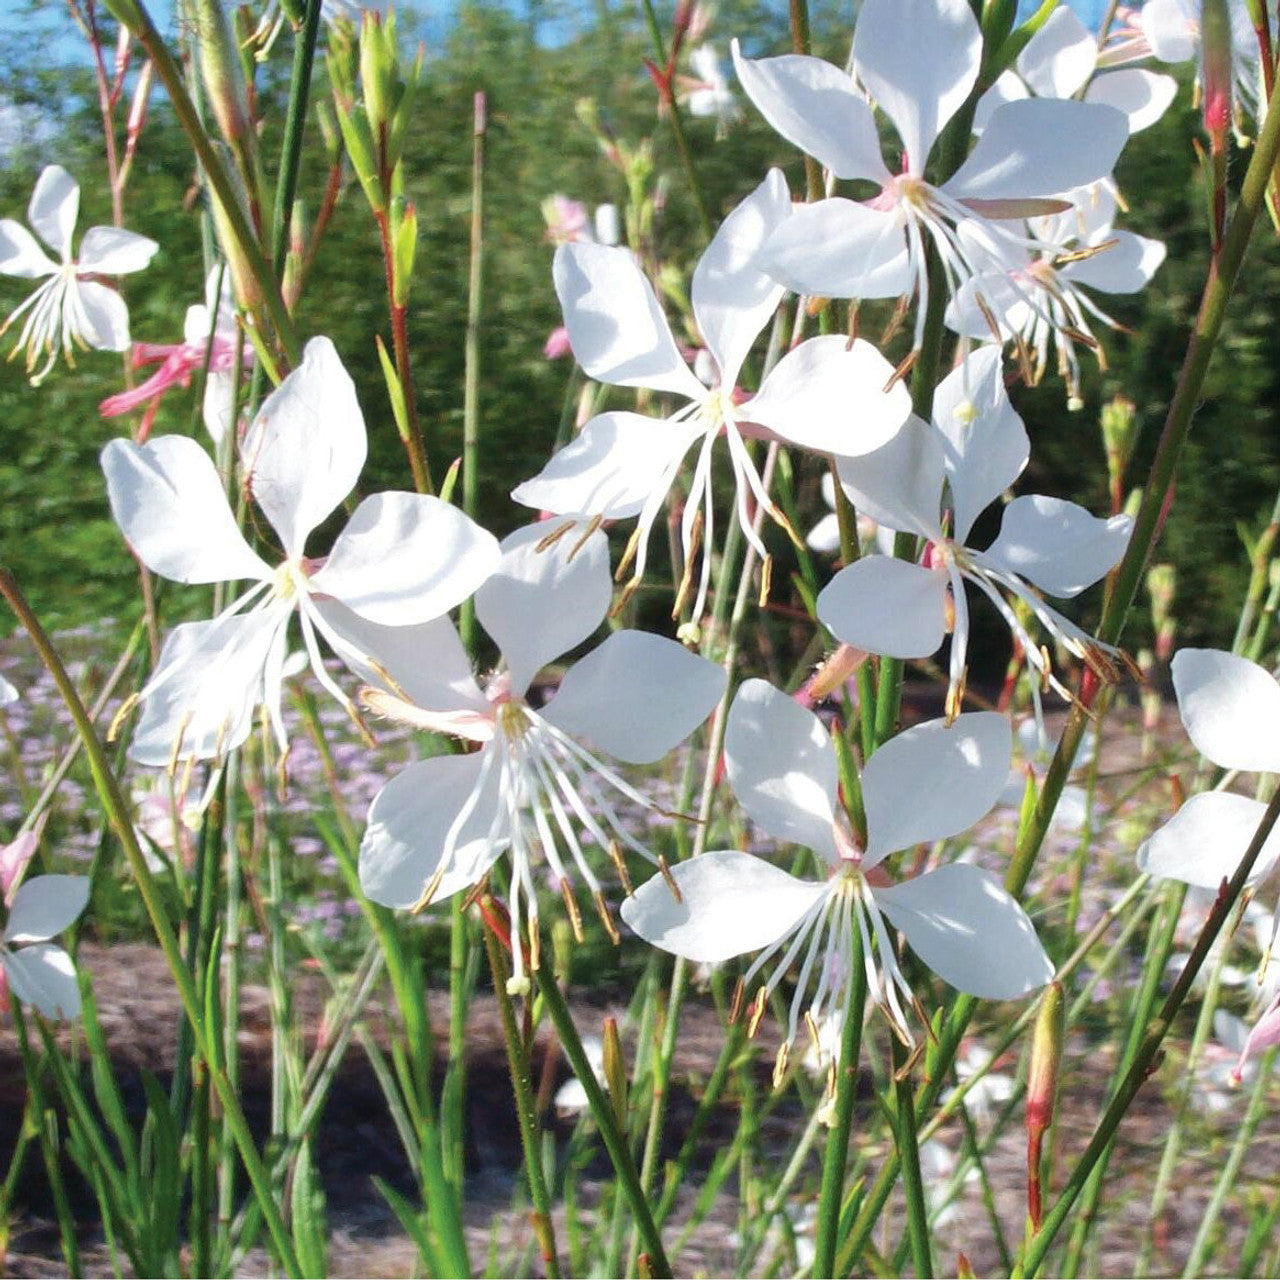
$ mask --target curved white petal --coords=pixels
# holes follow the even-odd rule
[[[817,605],[818,618],[838,639],[867,652],[902,658],[921,658],[935,653],[946,637],[948,574],[887,556],[872,554],[839,571],[819,595]]]
[[[165,578],[189,584],[271,577],[271,570],[249,547],[236,525],[214,465],[204,449],[189,437],[160,436],[141,446],[124,439],[110,440],[100,455],[112,512],[126,539],[148,567]]]
[[[945,440],[937,428],[910,414],[896,433],[877,449],[854,458],[837,457],[837,466],[843,488],[859,513],[900,532],[911,532],[933,540],[941,539],[940,509],[946,472]]]
[[[59,255],[63,262],[71,261],[71,239],[79,209],[80,187],[65,169],[57,165],[46,166],[38,177],[28,208],[28,221],[43,241]]]
[[[1097,60],[1097,41],[1071,9],[1064,6],[1053,11],[1044,24],[1030,39],[1017,60],[1017,69],[1036,96],[1054,98],[1070,98],[1085,84],[1094,70]]]
[[[902,931],[913,950],[936,973],[955,988],[982,999],[1016,999],[1046,984],[1053,976],[1054,970],[1025,911],[988,871],[969,865],[952,863],[893,887],[872,890],[876,903],[896,928]]]
[[[364,499],[336,540],[325,565],[310,578],[314,590],[334,597],[371,622],[400,626],[424,622],[447,612],[473,593],[499,564],[500,554],[496,539],[457,508],[434,497],[404,492],[383,492]]]
[[[837,197],[797,207],[766,243],[762,260],[767,270],[790,290],[810,296],[864,298],[895,297],[904,293],[911,284],[905,231],[895,209],[882,210]]]
[[[1173,77],[1138,68],[1124,68],[1096,77],[1085,94],[1085,101],[1107,105],[1122,111],[1127,117],[1131,133],[1140,131],[1155,123],[1164,115],[1176,96],[1178,83]]]
[[[982,49],[981,31],[967,0],[865,0],[857,16],[852,57],[858,78],[896,126],[906,152],[908,173],[921,177],[938,134],[969,95],[977,79]]]
[[[1048,99],[1029,99],[1001,105],[992,115],[969,157],[943,189],[954,197],[990,200],[1048,197],[1109,175],[1128,137],[1127,118],[1117,110],[1100,104]]]
[[[597,530],[584,541],[574,529],[541,551],[537,545],[557,528],[554,522],[543,522],[518,530],[502,541],[500,565],[475,594],[476,616],[485,630],[499,646],[511,676],[512,694],[521,697],[541,667],[588,638],[604,619],[613,593],[607,538]]]
[[[873,345],[859,338],[852,343],[839,334],[810,338],[783,357],[771,371],[756,396],[737,411],[737,416],[763,425],[790,443],[825,453],[847,456],[861,455],[879,448],[895,435],[910,414],[911,399],[903,382],[893,382],[893,368]]]
[[[1253,839],[1267,808],[1262,802],[1228,792],[1198,793],[1187,800],[1171,820],[1153,834],[1137,851],[1138,868],[1160,878],[1177,880],[1197,888],[1215,891],[1235,874]],[[1280,824],[1265,842],[1246,884],[1252,885],[1266,877],[1280,856]]]
[[[1155,57],[1161,61],[1174,63],[1188,61],[1196,56],[1200,26],[1193,16],[1195,11],[1181,0],[1146,0],[1138,15],[1140,24]]]
[[[97,226],[86,232],[81,242],[77,265],[78,272],[111,275],[127,274],[145,268],[160,246],[153,240],[120,228]]]
[[[131,739],[127,755],[138,764],[163,768],[176,759],[212,759],[244,743],[254,726],[256,709],[262,701],[265,670],[275,650],[282,646],[291,609],[276,607],[208,621],[179,624],[171,633],[162,649],[159,662],[143,695],[142,712]]]
[[[1062,598],[1073,597],[1105,576],[1122,558],[1132,530],[1132,519],[1126,515],[1097,518],[1075,503],[1042,495],[1024,495],[1013,500],[1005,509],[999,535],[985,554],[985,558],[1024,578],[1049,595]]]
[[[2,219],[0,223],[0,273],[20,278],[38,278],[58,272],[58,264],[49,259],[29,231],[14,219]]]
[[[77,280],[73,286],[84,324],[76,323],[77,332],[87,345],[95,350],[124,351],[129,348],[130,336],[127,306],[118,292],[106,285],[93,281]]]
[[[873,866],[890,853],[957,834],[984,817],[999,799],[1009,772],[1013,737],[1007,718],[994,712],[972,712],[959,715],[950,726],[943,719],[925,722],[897,734],[870,756],[863,768],[862,783],[868,838],[863,867]]]
[[[838,784],[835,754],[828,735],[816,715],[763,680],[753,679],[744,682],[737,692],[727,720],[724,753],[730,783],[743,810],[762,831],[777,840],[809,847],[834,863],[838,857],[833,835]]]
[[[215,445],[220,445],[231,427],[235,393],[235,379],[231,373],[211,370],[207,373],[202,403],[202,418],[204,425]]]
[[[553,279],[576,360],[591,378],[609,384],[667,390],[699,401],[706,392],[680,355],[666,319],[651,286],[630,250],[585,242],[560,245],[553,260]]]
[[[975,135],[982,133],[995,110],[1005,103],[1024,99],[1030,95],[1024,81],[1014,72],[1006,69],[979,99],[975,111],[972,129]]]
[[[638,514],[675,459],[682,456],[704,429],[695,422],[657,419],[623,410],[599,414],[586,423],[579,435],[552,456],[538,475],[512,490],[512,499],[534,509],[560,515],[622,519]]]
[[[946,470],[954,505],[954,540],[965,543],[976,517],[1021,475],[1029,458],[1029,440],[1021,418],[1014,409],[1005,388],[1002,353],[999,347],[989,345],[972,351],[962,365],[947,376],[934,392],[933,420],[945,440]]]
[[[875,121],[870,107],[844,71],[821,59],[795,55],[754,60],[742,57],[737,39],[730,44],[734,63],[742,88],[776,131],[842,179],[864,178],[885,186],[892,178],[883,161]]]
[[[791,200],[785,179],[779,169],[772,169],[758,188],[725,218],[692,274],[691,301],[697,326],[719,370],[721,387],[729,392],[753,343],[780,303],[784,290],[760,265],[760,248],[768,237],[791,213]]]
[[[265,401],[245,437],[242,454],[252,493],[281,539],[289,559],[303,555],[307,535],[328,516],[355,486],[367,452],[366,430],[353,383],[328,337],[316,337],[307,342],[302,362]]]
[[[480,777],[489,748],[466,755],[435,757],[412,764],[383,787],[372,803],[359,854],[359,872],[362,890],[374,901],[395,909],[414,906],[439,868],[452,826],[468,805],[471,810],[454,835],[452,857],[432,899],[439,902],[477,882],[507,846],[508,836],[505,825],[493,829],[499,805],[500,770],[490,767],[487,778]]]
[[[670,868],[681,895],[678,901],[663,876],[654,876],[621,903],[620,913],[625,923],[645,941],[696,963],[716,963],[769,946],[789,934],[828,890],[825,884],[803,881],[754,856],[737,851],[711,851]]]
[[[1061,269],[1063,275],[1073,282],[1111,293],[1121,294],[1137,292],[1146,286],[1166,256],[1166,248],[1163,242],[1139,236],[1127,231],[1115,231],[1106,236],[1106,240],[1115,243],[1090,257],[1068,264]]]
[[[335,648],[342,659],[362,680],[400,696],[405,696],[418,707],[433,712],[470,711],[487,715],[492,710],[472,675],[471,662],[449,617],[440,617],[411,626],[383,626],[359,616],[335,599],[314,602],[325,624],[346,644]]]
[[[3,938],[6,945],[46,941],[60,933],[75,921],[87,905],[90,885],[88,877],[68,875],[40,875],[23,883],[13,900]]]
[[[806,545],[812,550],[821,554],[831,554],[840,550],[839,518],[832,512],[822,516],[806,536]]]
[[[1280,772],[1280,685],[1263,667],[1243,657],[1219,650],[1183,648],[1172,659],[1171,671],[1181,719],[1191,740],[1201,754],[1223,768],[1247,771]]]
[[[540,715],[564,731],[629,764],[654,763],[682,741],[707,718],[724,693],[727,680],[723,667],[691,652],[676,641],[635,629],[614,632],[567,671],[556,694]]]
[[[79,1016],[81,1009],[80,996],[73,963],[65,949],[49,943],[39,943],[16,951],[0,953],[0,957],[10,988],[19,999],[35,1008],[46,1017],[71,1019]]]
[[[0,707],[11,705],[19,700],[20,695],[16,687],[4,677],[0,675]]]

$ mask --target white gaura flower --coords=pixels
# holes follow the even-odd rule
[[[113,515],[134,552],[157,575],[188,584],[246,580],[254,584],[215,619],[176,626],[164,645],[159,665],[141,695],[145,707],[130,744],[130,757],[145,765],[165,765],[180,759],[210,759],[243,742],[251,730],[254,710],[264,704],[282,750],[286,745],[281,706],[288,620],[296,613],[313,672],[322,685],[351,710],[349,701],[322,666],[317,631],[347,660],[349,647],[330,628],[317,602],[332,598],[367,620],[399,627],[438,617],[470,595],[498,562],[497,541],[453,507],[432,497],[394,491],[372,495],[360,503],[323,561],[307,556],[307,538],[353,489],[365,459],[368,441],[353,384],[327,337],[308,342],[302,362],[265,401],[243,440],[242,461],[248,489],[280,541],[284,558],[273,567],[252,550],[239,530],[214,465],[206,452],[189,437],[163,436],[140,446],[126,440],[110,441],[101,456]]]
[[[1272,675],[1251,660],[1220,650],[1183,648],[1170,665],[1180,717],[1195,748],[1215,765],[1230,771],[1280,773],[1280,685]],[[1234,874],[1253,839],[1267,807],[1261,801],[1219,789],[1192,795],[1172,818],[1140,847],[1137,857],[1139,867],[1157,877],[1178,880],[1195,887],[1215,891]],[[1280,856],[1280,830],[1277,826],[1264,845],[1246,884],[1252,886],[1266,877]]]
[[[120,295],[97,277],[127,274],[144,268],[159,247],[153,240],[122,229],[100,226],[91,228],[82,239],[78,258],[72,258],[72,235],[79,208],[80,187],[62,167],[46,166],[37,180],[28,209],[28,220],[42,241],[58,255],[58,262],[49,258],[26,227],[11,219],[0,220],[0,274],[45,281],[6,319],[1,335],[20,318],[26,317],[9,358],[24,350],[32,385],[37,385],[50,373],[60,348],[69,364],[74,365],[74,347],[123,352],[129,345],[128,312]]]
[[[1138,21],[1152,54],[1161,62],[1178,63],[1194,60],[1200,62],[1202,53],[1201,0],[1146,0],[1138,15]],[[1257,37],[1244,0],[1227,0],[1231,48],[1233,113],[1238,115],[1241,108],[1256,118],[1263,88],[1261,62]]]
[[[669,393],[688,402],[673,415],[661,420],[622,410],[592,417],[575,440],[554,455],[539,475],[515,488],[513,499],[533,508],[582,520],[639,518],[623,567],[634,557],[633,588],[643,577],[650,531],[689,450],[698,448],[682,520],[685,574],[675,606],[677,615],[692,585],[700,548],[714,546],[712,448],[722,435],[725,441],[736,485],[736,515],[748,540],[768,564],[768,551],[752,528],[751,498],[795,536],[765,490],[743,437],[769,433],[789,443],[826,453],[857,454],[879,446],[895,432],[909,412],[909,395],[900,383],[885,391],[894,370],[872,346],[834,335],[808,339],[778,362],[754,397],[736,404],[733,388],[752,345],[780,302],[784,290],[757,265],[759,245],[791,215],[791,203],[783,176],[776,169],[724,222],[693,272],[691,306],[717,375],[707,388],[683,360],[654,292],[633,255],[625,249],[580,243],[562,245],[555,254],[554,280],[575,355],[587,375],[603,383]],[[693,616],[701,617],[708,591],[711,556],[703,551]]]
[[[1090,321],[1116,329],[1122,327],[1094,301],[1090,293],[1133,294],[1145,288],[1167,254],[1162,242],[1112,228],[1118,205],[1110,183],[1098,183],[1069,194],[1073,207],[1061,214],[1029,222],[1035,247],[991,233],[990,227],[973,220],[960,224],[959,234],[974,251],[974,259],[988,264],[961,288],[947,308],[946,323],[965,337],[1014,343],[1026,381],[1038,384],[1047,366],[1051,347],[1073,407],[1079,407],[1079,343],[1096,351],[1105,369],[1105,360]]]
[[[802,207],[770,237],[763,254],[764,268],[790,288],[805,295],[863,298],[918,297],[915,347],[920,345],[928,292],[926,249],[933,242],[953,295],[977,270],[955,226],[966,218],[1017,220],[1062,210],[1059,193],[1108,176],[1129,134],[1125,118],[1113,108],[1099,104],[1038,99],[1010,102],[994,111],[975,147],[958,171],[939,186],[926,179],[926,165],[942,130],[969,97],[979,74],[983,37],[967,0],[865,0],[857,19],[852,57],[853,73],[896,128],[902,147],[900,172],[884,162],[873,110],[846,72],[820,59],[796,55],[757,60],[743,58],[734,42],[734,59],[743,88],[777,132],[818,160],[836,178],[873,182],[880,192],[865,203],[836,196]]]
[[[88,903],[89,879],[81,876],[43,874],[19,885],[20,878],[37,847],[37,833],[28,830],[0,850],[0,887],[8,913],[4,931],[0,939],[0,1001],[6,1008],[9,991],[47,1017],[78,1017],[81,1005],[73,962],[64,949],[49,941],[73,923]]]
[[[802,1015],[812,1037],[826,1012],[843,1007],[858,938],[871,994],[899,1035],[912,1042],[905,1010],[916,1001],[902,973],[888,925],[900,930],[921,960],[954,987],[983,998],[1012,1000],[1046,983],[1054,972],[1024,911],[989,872],[963,863],[940,866],[893,885],[881,865],[889,854],[956,835],[984,816],[996,801],[1008,769],[1012,739],[1007,719],[993,712],[966,713],[949,725],[939,719],[915,726],[887,742],[865,763],[861,779],[867,831],[866,848],[858,848],[838,805],[838,769],[834,750],[818,717],[762,680],[744,682],[729,713],[724,750],[730,783],[744,811],[761,831],[778,840],[810,848],[820,857],[828,875],[817,882],[794,876],[757,856],[734,850],[711,851],[670,868],[669,881],[655,876],[623,903],[622,919],[646,941],[694,962],[715,963],[756,950],[760,953],[743,976],[744,991],[774,963],[757,997],[751,1026],[756,1025],[766,998],[794,963],[800,963],[784,1045],[794,1043]]]
[[[1029,438],[1005,391],[999,349],[988,347],[975,351],[937,387],[931,424],[914,417],[882,449],[858,459],[837,459],[841,481],[856,509],[889,527],[927,540],[921,564],[879,555],[867,557],[841,570],[818,596],[818,616],[837,638],[863,651],[905,659],[931,656],[951,632],[949,716],[959,711],[965,682],[969,621],[964,581],[971,583],[994,604],[1041,679],[1067,699],[1072,695],[1055,675],[1047,651],[1037,645],[1004,594],[1021,601],[1048,634],[1108,679],[1120,652],[1093,639],[1043,601],[1037,593],[1072,598],[1103,577],[1122,557],[1133,525],[1128,515],[1097,519],[1075,503],[1042,495],[1021,495],[1005,506],[1000,534],[985,552],[970,548],[968,539],[977,516],[1020,476],[1029,458]],[[943,507],[945,489],[950,491],[950,533]],[[1033,681],[1036,710],[1040,714],[1039,689]]]
[[[612,595],[607,539],[600,531],[546,545],[549,524],[521,529],[503,541],[501,564],[475,596],[476,617],[502,653],[502,665],[481,686],[472,676],[468,659],[448,618],[412,628],[373,627],[329,606],[329,614],[355,649],[377,656],[379,670],[356,664],[375,686],[362,694],[371,711],[418,728],[445,733],[479,748],[467,754],[435,756],[410,766],[384,786],[372,803],[359,857],[360,883],[370,898],[389,907],[419,909],[478,883],[505,851],[509,851],[514,991],[527,986],[524,957],[516,939],[526,918],[533,965],[537,967],[538,927],[535,870],[543,863],[563,895],[575,930],[580,928],[573,881],[584,883],[608,929],[615,930],[583,845],[604,847],[626,884],[622,846],[655,862],[614,806],[657,810],[600,755],[631,764],[653,764],[703,722],[725,691],[723,668],[660,636],[633,630],[616,631],[567,671],[551,701],[537,709],[527,698],[532,681],[544,666],[588,638],[603,621]]]
[[[1015,69],[1006,70],[978,102],[974,124],[975,132],[980,132],[999,105],[1031,96],[1055,99],[1070,99],[1082,93],[1085,102],[1109,105],[1125,113],[1131,133],[1145,129],[1160,119],[1176,95],[1177,85],[1173,77],[1133,67],[1099,71],[1100,55],[1096,33],[1090,32],[1073,10],[1065,5],[1054,10],[1017,57]]]
[[[716,118],[718,134],[723,134],[729,125],[736,121],[742,113],[736,96],[729,87],[722,70],[719,56],[714,46],[703,43],[690,52],[689,64],[692,75],[684,90],[683,96],[690,114],[696,117]]]

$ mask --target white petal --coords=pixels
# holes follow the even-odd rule
[[[794,55],[754,60],[742,57],[736,39],[731,46],[734,64],[744,90],[776,131],[842,179],[865,178],[884,186],[892,178],[883,161],[873,113],[844,71],[818,58]]]
[[[839,334],[810,338],[783,357],[769,374],[757,395],[737,412],[739,417],[764,425],[788,442],[822,452],[847,456],[860,455],[879,448],[897,432],[910,414],[911,402],[907,388],[899,379],[887,392],[885,388],[893,379],[893,368],[874,346],[860,338],[852,343]]]
[[[20,695],[17,689],[12,683],[2,676],[0,676],[0,707],[11,705],[19,700]]]
[[[1192,16],[1194,10],[1181,0],[1146,0],[1139,13],[1139,21],[1156,58],[1165,62],[1188,62],[1196,56],[1199,32],[1198,24]]]
[[[1176,97],[1178,83],[1173,77],[1156,73],[1140,68],[1123,68],[1097,77],[1090,85],[1084,100],[1111,106],[1126,114],[1131,133],[1143,130],[1160,119]]]
[[[440,712],[468,710],[487,715],[491,708],[473,677],[470,660],[449,617],[441,617],[413,626],[383,626],[361,618],[336,600],[316,601],[316,607],[325,622],[353,650],[338,649],[343,661],[367,683],[406,697],[420,708]],[[361,654],[373,661],[360,661]]]
[[[582,242],[560,245],[553,260],[553,278],[574,355],[588,376],[603,383],[667,390],[699,401],[706,393],[680,355],[660,305],[631,250]]]
[[[894,887],[872,890],[876,902],[921,959],[937,974],[959,990],[986,999],[1016,999],[1046,984],[1053,976],[1053,968],[1026,913],[989,872],[966,864],[949,864]]]
[[[78,274],[92,273],[110,275],[128,274],[145,268],[159,248],[156,242],[146,237],[119,228],[99,226],[90,229],[82,239],[77,264]]]
[[[921,176],[938,134],[969,95],[978,75],[982,43],[981,31],[966,0],[865,0],[858,13],[853,48],[854,65],[858,78],[897,128],[906,153],[908,172]]]
[[[904,230],[895,209],[879,210],[840,197],[797,207],[772,236],[765,247],[763,261],[770,273],[794,292],[812,296],[871,298],[900,296],[910,287],[909,261]]]
[[[424,622],[447,612],[473,593],[497,566],[500,556],[496,539],[457,508],[434,497],[404,492],[381,492],[363,500],[336,540],[324,566],[310,578],[314,590],[334,597],[371,622],[400,626]]]
[[[909,415],[898,431],[878,449],[854,458],[837,457],[837,466],[843,488],[859,513],[900,532],[911,532],[933,540],[941,539],[940,511],[946,465],[944,436],[931,424]]]
[[[188,437],[160,436],[140,446],[123,439],[111,440],[100,454],[112,513],[130,545],[149,568],[166,578],[189,584],[269,578],[272,571],[249,547],[236,525],[213,463],[202,447]]]
[[[252,493],[280,537],[289,559],[303,554],[307,535],[321,523],[354,487],[366,457],[367,442],[365,426],[352,382],[328,337],[316,337],[307,343],[302,362],[265,401],[246,435],[242,451]]]
[[[58,265],[49,259],[30,232],[19,223],[11,219],[0,220],[0,273],[20,278],[37,278],[56,273]]]
[[[1099,104],[1042,99],[1009,102],[996,110],[962,168],[943,187],[957,198],[1014,199],[1053,195],[1086,184],[1109,175],[1128,137],[1127,120],[1119,111]]]
[[[215,445],[220,445],[231,427],[234,404],[235,380],[231,373],[210,370],[207,374],[202,404],[202,420]]]
[[[697,423],[656,419],[618,410],[591,418],[576,438],[554,454],[537,476],[517,486],[512,493],[513,500],[535,509],[561,515],[622,519],[638,514],[676,457],[682,456],[702,431]]]
[[[1097,60],[1097,41],[1071,9],[1061,6],[1051,13],[1044,25],[1034,34],[1017,59],[1018,70],[1037,97],[1070,98],[1084,85],[1094,70]]]
[[[886,742],[865,763],[861,782],[869,836],[863,866],[873,866],[888,854],[924,842],[940,840],[965,830],[988,813],[999,798],[1009,772],[1013,736],[1007,718],[994,712],[972,712],[959,715],[950,726],[938,719],[913,726]]]
[[[756,190],[726,217],[695,268],[691,284],[691,303],[699,330],[720,371],[720,385],[727,391],[733,387],[750,347],[777,307],[785,291],[760,266],[760,248],[770,233],[791,214],[791,200],[782,171],[774,168]]]
[[[1075,284],[1081,284],[1107,292],[1120,294],[1137,292],[1146,286],[1166,256],[1166,248],[1163,242],[1138,236],[1126,231],[1115,231],[1104,237],[1115,244],[1090,257],[1064,266],[1061,273]]]
[[[75,921],[87,905],[90,885],[88,877],[68,875],[40,875],[23,883],[13,901],[3,939],[6,945],[45,941],[60,933]]]
[[[80,996],[73,963],[69,955],[60,947],[47,943],[39,943],[17,951],[0,954],[10,987],[19,999],[35,1008],[46,1017],[76,1018],[81,1010]]]
[[[473,798],[472,811],[459,828],[451,861],[432,900],[438,902],[476,883],[507,846],[505,829],[488,838],[499,803],[499,770],[491,767],[485,786],[477,791],[487,750],[464,755],[438,756],[412,764],[383,787],[372,803],[359,855],[359,872],[362,890],[374,901],[394,909],[415,905],[440,865],[451,826]]]
[[[1253,840],[1267,808],[1262,802],[1231,793],[1209,792],[1192,795],[1169,822],[1154,833],[1138,850],[1137,867],[1159,878],[1177,880],[1197,888],[1213,891],[1233,876]],[[1280,824],[1276,826],[1263,847],[1246,884],[1251,885],[1266,877],[1280,855]]]
[[[1022,474],[1029,457],[1029,440],[1022,421],[1012,406],[1004,384],[1002,353],[995,345],[977,349],[935,389],[932,419],[946,440],[946,468],[954,504],[954,540],[965,543],[976,517]]]
[[[59,255],[64,263],[71,260],[71,239],[78,213],[80,190],[78,185],[62,166],[50,165],[42,171],[35,185],[28,209],[28,221],[43,241]]]
[[[579,532],[572,530],[541,552],[537,544],[557,528],[554,522],[544,522],[515,531],[502,542],[500,566],[475,595],[476,617],[504,655],[510,673],[513,694],[521,697],[540,668],[588,638],[603,621],[613,595],[607,538],[597,530],[583,543]]]
[[[254,727],[256,707],[262,702],[264,672],[274,648],[283,645],[289,612],[278,607],[214,620],[180,624],[170,633],[143,699],[143,710],[130,741],[128,756],[141,765],[166,767],[176,758],[211,759],[244,743]]]
[[[1280,772],[1280,684],[1261,666],[1241,656],[1218,650],[1183,648],[1172,658],[1171,671],[1181,719],[1198,752],[1223,768],[1249,771]]]
[[[840,547],[839,517],[833,512],[822,517],[812,528],[806,538],[806,545],[812,550],[821,554],[831,554],[837,552]]]
[[[104,284],[92,281],[77,280],[73,286],[85,322],[77,326],[79,335],[91,349],[109,351],[126,351],[130,345],[130,335],[127,306],[118,292]]]
[[[745,813],[764,833],[780,841],[809,847],[834,863],[837,857],[833,834],[837,794],[837,764],[831,740],[816,715],[762,679],[744,681],[736,695],[728,717],[724,745],[725,762],[733,791]]]
[[[974,113],[973,130],[975,135],[982,133],[995,110],[1005,103],[1024,99],[1029,96],[1028,90],[1022,79],[1013,71],[1005,70],[980,98]]]
[[[817,597],[818,619],[839,639],[868,652],[902,658],[919,658],[931,655],[940,647],[946,634],[947,574],[886,556],[872,554],[841,570]]]
[[[984,557],[1023,577],[1052,597],[1070,598],[1098,581],[1118,563],[1127,548],[1133,521],[1128,515],[1097,518],[1075,503],[1042,495],[1024,495],[1013,500],[1005,509],[999,535]]]
[[[789,934],[827,890],[824,884],[802,881],[752,855],[736,851],[712,851],[672,867],[671,874],[680,890],[682,900],[677,900],[662,875],[653,877],[622,902],[620,913],[624,922],[645,941],[696,963],[717,963],[770,945]]]
[[[540,714],[552,724],[629,764],[654,763],[681,742],[704,721],[724,694],[727,678],[722,667],[689,651],[675,641],[637,630],[618,630],[567,671],[555,696]]]

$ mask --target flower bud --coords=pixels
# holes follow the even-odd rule
[[[1062,985],[1055,981],[1047,986],[1041,1000],[1033,1039],[1027,1085],[1025,1116],[1028,1139],[1028,1212],[1033,1230],[1039,1230],[1042,1218],[1041,1153],[1043,1138],[1052,1121],[1061,1064],[1065,1025],[1065,998]]]
[[[1158,659],[1166,663],[1171,660],[1175,640],[1176,622],[1172,615],[1172,607],[1176,591],[1176,569],[1171,563],[1153,564],[1147,572],[1146,584],[1151,604],[1151,613],[1155,638],[1155,651]]]
[[[1204,122],[1214,154],[1225,151],[1227,133],[1232,125],[1232,32],[1227,0],[1202,0],[1201,10],[1202,69]]]
[[[224,138],[237,154],[252,148],[254,129],[239,51],[221,0],[193,0],[186,10],[195,29],[201,75],[209,104]]]
[[[1113,493],[1120,491],[1124,473],[1132,456],[1137,437],[1136,405],[1122,395],[1116,395],[1112,400],[1103,406],[1101,414],[1101,428]]]
[[[608,1015],[603,1022],[603,1070],[605,1083],[618,1125],[625,1132],[627,1127],[628,1093],[627,1071],[616,1018]]]

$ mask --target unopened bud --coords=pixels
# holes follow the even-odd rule
[[[254,133],[246,86],[239,51],[222,0],[191,0],[186,11],[194,26],[201,73],[210,107],[225,139],[238,156],[251,147]]]
[[[1117,395],[1104,405],[1101,412],[1101,427],[1109,472],[1114,486],[1118,487],[1132,455],[1137,436],[1136,404],[1121,395]]]
[[[1176,569],[1171,563],[1153,564],[1147,572],[1146,583],[1151,605],[1151,613],[1155,638],[1155,653],[1160,661],[1167,662],[1171,659],[1175,640],[1176,623],[1171,611],[1176,591]]]
[[[1039,1230],[1042,1218],[1041,1155],[1043,1138],[1052,1121],[1062,1057],[1065,1023],[1065,998],[1061,983],[1050,982],[1042,997],[1033,1038],[1026,1093],[1025,1118],[1028,1140],[1028,1212],[1033,1230]]]
[[[1227,134],[1231,126],[1232,110],[1232,32],[1227,0],[1202,0],[1201,13],[1202,72],[1204,124],[1214,152],[1225,150]]]
[[[603,1026],[603,1067],[604,1079],[612,1107],[620,1129],[627,1131],[628,1085],[626,1065],[615,1016],[606,1016]]]
[[[845,684],[868,659],[868,653],[842,642],[831,655],[824,660],[802,690],[800,700],[810,706],[828,697]]]

